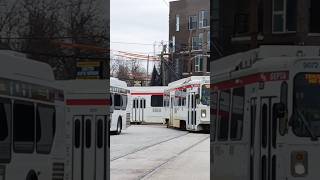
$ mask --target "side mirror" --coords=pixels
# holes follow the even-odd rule
[[[274,105],[274,112],[276,117],[279,118],[284,118],[286,113],[286,107],[284,103],[277,103],[275,104]]]

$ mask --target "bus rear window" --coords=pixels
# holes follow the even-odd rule
[[[21,102],[15,102],[14,106],[13,127],[13,133],[14,151],[18,153],[32,153],[34,149],[35,131],[35,121],[34,104],[20,101]]]
[[[161,95],[152,95],[151,98],[151,107],[163,107],[163,96]]]
[[[10,161],[11,157],[11,137],[10,133],[11,125],[11,104],[9,100],[4,100],[0,99],[0,147],[1,151],[0,156],[0,163],[7,163]]]

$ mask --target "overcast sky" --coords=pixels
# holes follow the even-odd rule
[[[162,49],[158,46],[162,40],[168,42],[169,10],[168,4],[169,0],[110,0],[111,11],[110,22],[111,50],[119,50],[133,52],[138,52],[153,55],[153,44],[156,40],[157,42],[156,52]],[[150,44],[148,45],[124,44],[127,43],[135,43]],[[117,42],[124,42],[122,43],[115,43]]]

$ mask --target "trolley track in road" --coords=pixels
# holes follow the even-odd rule
[[[114,161],[125,157],[138,152],[141,151],[145,150],[152,147],[166,142],[176,139],[180,138],[189,134],[191,133],[189,132],[187,132],[185,133],[171,138],[158,142],[155,143],[141,148],[139,148],[135,150],[120,156],[112,158],[110,162],[113,162]]]
[[[148,177],[159,170],[159,169],[167,164],[178,157],[194,147],[198,145],[203,142],[209,138],[211,137],[209,136],[208,136],[193,144],[187,148],[180,152],[176,155],[172,157],[156,167],[147,172],[138,178],[139,180],[144,179],[148,179]],[[189,134],[188,132],[186,135]]]

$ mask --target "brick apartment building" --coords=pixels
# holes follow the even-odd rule
[[[270,45],[274,44],[281,45],[320,45],[320,24],[318,20],[320,17],[320,0],[211,0],[211,30],[213,38],[212,43],[212,60],[224,56],[254,48],[260,45]]]
[[[179,1],[170,1],[169,26],[169,63],[171,66],[171,71],[165,68],[168,74],[168,83],[178,79],[194,75],[209,75],[209,66],[208,59],[209,61],[210,41],[210,0],[179,0]],[[175,76],[171,74],[175,72]]]

